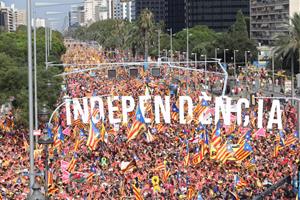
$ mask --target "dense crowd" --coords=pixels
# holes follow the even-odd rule
[[[48,133],[54,134],[54,143],[50,149],[50,170],[49,193],[52,199],[197,199],[249,199],[261,193],[284,177],[296,175],[300,150],[298,140],[288,143],[290,139],[296,137],[296,110],[288,101],[282,103],[284,131],[279,131],[275,125],[272,130],[266,130],[266,119],[271,106],[270,101],[265,100],[266,107],[264,114],[263,129],[256,129],[257,104],[243,110],[243,115],[247,114],[254,120],[246,127],[234,126],[236,117],[233,112],[231,126],[225,126],[222,119],[215,125],[203,125],[195,118],[190,119],[188,124],[179,124],[177,116],[172,117],[172,124],[147,124],[133,140],[128,141],[128,135],[136,119],[135,112],[130,113],[130,119],[128,123],[118,124],[110,124],[107,118],[95,124],[96,128],[103,136],[93,150],[87,146],[87,141],[90,135],[90,123],[86,124],[74,120],[71,126],[66,125],[66,111],[64,107],[55,115]],[[120,96],[132,96],[136,99],[148,92],[153,96],[171,96],[172,107],[178,105],[178,96],[189,96],[193,99],[194,109],[203,108],[202,112],[208,115],[214,115],[210,110],[214,107],[214,94],[212,88],[222,86],[222,76],[217,73],[208,73],[207,78],[211,90],[206,90],[206,94],[213,97],[206,106],[199,98],[204,90],[206,81],[202,71],[190,71],[172,68],[167,65],[162,65],[160,77],[153,77],[149,70],[143,70],[143,66],[138,67],[139,77],[131,77],[128,73],[130,66],[115,66],[117,74],[117,79],[107,77],[107,68],[102,68],[89,72],[70,74],[66,76],[67,90],[62,92],[58,104],[62,102],[65,96],[76,98],[105,95]],[[29,164],[28,151],[28,144],[24,135],[27,131],[21,127],[1,133],[0,172],[0,179],[3,199],[24,199],[28,193],[28,178],[27,173]],[[124,55],[120,52],[114,56],[103,53],[94,48],[73,46],[69,48],[63,58],[63,63],[90,64],[98,64],[108,62],[119,62]],[[290,199],[295,197],[292,185],[288,184],[269,195],[266,199]],[[45,169],[44,162],[45,158],[41,146],[37,145],[35,152],[35,161],[36,171],[41,172]],[[246,143],[250,146],[251,150],[248,156],[241,160],[237,160],[234,145],[242,146]],[[228,157],[224,162],[217,158],[218,152],[225,143],[228,153]],[[66,67],[64,72],[69,72],[80,69],[87,69],[94,66],[83,65]],[[215,138],[216,130],[220,131],[220,144],[212,144]],[[150,105],[146,116],[153,119],[153,109]],[[194,158],[204,149],[203,157],[197,163]],[[43,185],[43,177],[36,177],[36,181]],[[122,107],[118,102],[114,106]],[[256,73],[262,78],[262,73]],[[258,91],[257,96],[263,96]],[[106,113],[108,108],[105,104]]]

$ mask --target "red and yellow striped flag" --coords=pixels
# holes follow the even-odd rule
[[[135,120],[131,127],[131,128],[127,136],[128,140],[126,141],[128,142],[134,139],[138,136],[141,131],[141,130],[145,129],[145,124],[144,124],[138,120]]]
[[[165,170],[163,176],[162,180],[165,184],[167,182],[169,177],[171,174],[172,173],[168,170]]]
[[[91,183],[93,182],[93,177],[96,175],[92,172],[90,173],[89,173],[86,179],[86,182]]]
[[[134,192],[135,198],[137,200],[143,200],[144,199],[141,193],[139,188],[138,188],[134,185],[132,185],[133,189],[133,194]]]
[[[164,162],[157,164],[155,168],[154,167],[153,171],[157,171],[166,170],[166,167]]]
[[[188,152],[187,154],[184,158],[184,166],[188,166],[190,162],[190,155]]]
[[[48,178],[47,176],[48,180],[48,187],[50,188],[53,184],[54,183],[53,178],[53,174],[51,170],[49,170],[47,174],[48,174]]]
[[[273,157],[276,158],[278,156],[279,152],[279,147],[280,149],[279,145],[276,144],[274,148]]]
[[[98,143],[101,139],[100,137],[100,133],[98,129],[95,125],[91,119],[90,122],[90,127],[89,134],[88,138],[87,143],[88,148],[93,151],[96,150]]]
[[[215,159],[223,163],[227,162],[226,161],[231,155],[227,148],[227,143],[224,143],[217,151]]]
[[[68,166],[67,171],[71,173],[72,172],[74,171],[76,166],[77,160],[77,159],[73,157],[71,161]]]
[[[249,151],[245,149],[245,143],[246,145],[245,140],[243,143],[242,141],[242,145],[241,143],[239,149],[235,152],[233,156],[235,157],[237,161],[241,161],[240,162],[244,160],[249,156],[251,155],[252,151]]]
[[[195,195],[196,191],[194,186],[190,186],[188,189],[187,195],[187,199],[189,200],[193,199],[193,198]]]
[[[77,139],[74,146],[74,152],[76,152],[80,146],[81,144],[81,140],[79,139]]]
[[[104,143],[105,139],[106,130],[103,122],[102,121],[101,130],[100,137],[102,142],[103,141]]]
[[[55,185],[54,183],[48,190],[48,194],[51,195],[55,195],[59,190]]]

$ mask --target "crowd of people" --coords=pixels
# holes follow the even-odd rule
[[[298,168],[299,150],[296,127],[296,111],[289,101],[282,104],[284,130],[279,130],[275,125],[271,131],[266,129],[266,118],[272,104],[267,99],[263,122],[264,128],[260,129],[256,128],[257,120],[257,103],[248,109],[243,109],[243,116],[248,114],[253,120],[247,127],[237,126],[235,121],[237,116],[233,112],[231,126],[225,126],[222,119],[217,123],[210,125],[203,125],[195,116],[186,124],[180,124],[178,120],[178,114],[175,108],[178,104],[178,96],[190,96],[193,100],[195,114],[214,115],[213,109],[215,95],[212,88],[222,86],[223,77],[216,73],[206,73],[207,81],[203,71],[192,71],[181,69],[171,68],[167,65],[160,65],[160,76],[152,76],[151,71],[146,69],[142,66],[137,67],[138,71],[138,77],[129,75],[130,66],[118,66],[111,67],[100,67],[96,70],[66,75],[66,90],[62,92],[58,104],[63,101],[63,97],[78,98],[96,96],[132,96],[136,99],[146,93],[152,96],[171,96],[172,110],[172,123],[148,124],[143,126],[134,137],[129,139],[129,135],[137,119],[135,111],[129,114],[130,118],[128,123],[116,124],[110,124],[107,118],[100,121],[93,126],[92,119],[88,124],[74,120],[69,127],[66,122],[66,109],[62,108],[55,116],[48,131],[54,138],[54,143],[50,148],[48,182],[48,192],[51,199],[206,199],[250,199],[266,190],[270,186],[287,176],[296,177]],[[25,136],[26,130],[20,127],[16,127],[10,131],[1,132],[0,172],[2,199],[25,199],[29,191],[28,186],[28,170],[29,164],[28,143]],[[79,65],[70,66],[65,68],[65,72],[91,68],[100,63],[118,62],[126,56],[120,52],[113,56],[87,46],[70,46],[62,59],[64,63],[74,63]],[[291,199],[297,197],[292,184],[286,184],[270,194],[264,199]],[[44,163],[45,157],[41,146],[36,145],[35,154],[35,166],[37,172],[43,172],[45,168]],[[88,144],[95,129],[100,135],[92,149]],[[209,97],[213,97],[212,101],[206,102],[198,98],[204,90]],[[107,76],[107,69],[115,69],[117,74],[115,78]],[[147,117],[153,118],[153,109],[151,105],[147,109]],[[45,185],[43,176],[37,176],[36,180],[41,185]],[[247,152],[247,156],[242,158],[237,155],[238,150]],[[226,151],[226,158],[219,158],[222,150]],[[212,90],[205,90],[207,82]],[[121,103],[114,103],[121,111]],[[259,91],[256,96],[264,96]],[[149,65],[150,69],[156,65]],[[108,108],[104,105],[106,112]]]

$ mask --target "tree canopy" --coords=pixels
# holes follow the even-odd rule
[[[298,67],[300,68],[300,14],[296,12],[291,20],[291,24],[288,25],[289,29],[289,33],[281,34],[276,37],[275,43],[276,49],[275,47],[274,53],[277,53],[277,57],[283,57],[285,63],[291,63],[291,59],[293,63],[295,59],[298,59]],[[300,72],[300,69],[297,71]]]
[[[123,20],[117,20],[113,19],[96,22],[88,27],[80,27],[70,34],[73,37],[82,40],[96,40],[105,49],[109,49],[116,48],[124,50],[131,50],[132,55],[139,54],[147,55],[154,56],[158,56],[158,31],[161,30],[160,39],[161,55],[163,49],[170,50],[170,36],[162,24],[154,22],[153,15],[150,11],[145,9],[137,20],[138,21],[130,22]],[[215,48],[232,50],[228,54],[229,58],[233,56],[233,50],[240,50],[237,54],[237,61],[243,62],[244,58],[244,51],[251,51],[252,55],[256,55],[256,47],[253,41],[250,40],[246,20],[242,12],[240,10],[237,14],[235,24],[226,32],[218,33],[204,25],[199,25],[189,28],[189,51],[195,53],[198,55],[205,54],[209,57],[214,57]],[[173,52],[177,51],[186,52],[186,42],[187,32],[185,29],[178,32],[173,35]],[[221,50],[219,57],[222,57]]]
[[[17,122],[21,124],[27,124],[28,114],[28,79],[27,56],[27,35],[25,26],[20,26],[17,31],[12,33],[4,32],[0,32],[0,104],[8,102],[11,96],[15,100],[12,102],[16,111]],[[46,72],[45,65],[45,53],[44,46],[45,42],[44,33],[44,28],[37,29],[37,67],[38,97],[39,107],[45,102],[52,109],[59,94],[59,89],[61,82],[61,78],[54,78],[54,75],[60,73],[63,69],[55,68],[49,68]],[[52,35],[52,49],[48,60],[56,62],[60,60],[61,55],[65,52],[65,48],[63,44],[63,39],[61,33],[54,31]],[[50,81],[52,86],[50,89],[47,85]]]

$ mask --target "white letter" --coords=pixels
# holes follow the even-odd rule
[[[67,125],[71,125],[71,115],[70,104],[70,100],[68,99],[65,100],[66,108],[66,113],[67,121]]]
[[[212,124],[212,115],[210,114],[206,114],[207,110],[211,108],[208,106],[205,110],[205,111],[200,114],[199,119],[198,121],[202,123],[203,124],[207,125],[208,124]],[[199,96],[199,102],[202,103],[202,99],[204,99],[206,101],[211,101],[212,97],[207,95],[206,92],[202,92],[200,93],[204,96]]]
[[[243,98],[242,98],[238,100],[237,105],[237,125],[239,125],[240,126],[242,122],[242,115],[241,117],[242,111],[242,104],[245,104],[245,108],[249,108],[249,101],[247,99]],[[245,115],[244,121],[243,125],[244,127],[248,125],[249,121],[249,116],[247,115]]]
[[[180,124],[185,124],[187,123],[184,116],[184,106],[186,100],[188,104],[188,115],[191,117],[193,117],[193,112],[192,107],[193,103],[191,98],[188,96],[180,96],[179,99],[179,110]]]
[[[156,123],[160,123],[160,108],[162,111],[162,113],[165,123],[171,123],[170,116],[170,96],[165,96],[165,105],[163,105],[163,102],[161,97],[159,96],[155,96],[155,101],[154,99],[155,107],[155,119]]]
[[[272,125],[275,124],[279,125],[278,126],[278,129],[282,130],[282,126],[281,113],[282,112],[280,108],[280,101],[278,100],[273,100],[271,110],[267,127],[268,129],[272,129]],[[276,111],[277,116],[276,118],[278,119],[273,119]]]
[[[226,98],[226,105],[223,104],[223,97],[216,97],[215,114],[215,124],[217,124],[220,118],[220,111],[221,111],[223,118],[224,124],[226,125],[230,125],[230,121],[231,105],[231,98],[227,97]]]
[[[149,96],[139,96],[139,104],[141,111],[142,114],[144,118],[146,124],[147,123],[151,123],[151,119],[146,117],[145,108],[145,102],[148,102],[146,101],[152,98]]]
[[[82,109],[82,108],[78,99],[73,99],[74,111],[74,118],[75,120],[78,119],[79,116],[77,115],[81,115],[82,117],[83,124],[84,123],[88,123],[89,115],[88,98],[83,98],[84,113]]]
[[[95,124],[99,122],[101,118],[103,121],[104,119],[104,109],[103,102],[102,98],[96,96],[92,96],[91,99],[91,113],[93,114],[95,107],[96,103],[98,103],[98,109],[97,107],[98,113],[98,115],[96,116],[92,116],[92,119]]]
[[[120,98],[117,96],[113,96],[112,98],[110,97],[107,98],[108,106],[109,116],[109,120],[111,124],[113,124],[120,123],[121,121],[121,119],[119,118],[115,119],[114,116],[114,112],[117,111],[118,111],[118,107],[114,107],[113,105],[113,101],[117,100]]]
[[[257,122],[257,126],[258,128],[262,128],[263,120],[263,99],[259,99],[258,102],[258,113]]]
[[[133,97],[129,96],[122,96],[122,109],[123,123],[128,123],[128,113],[133,111],[135,106],[135,103]],[[129,102],[129,106],[127,108],[127,102]]]

